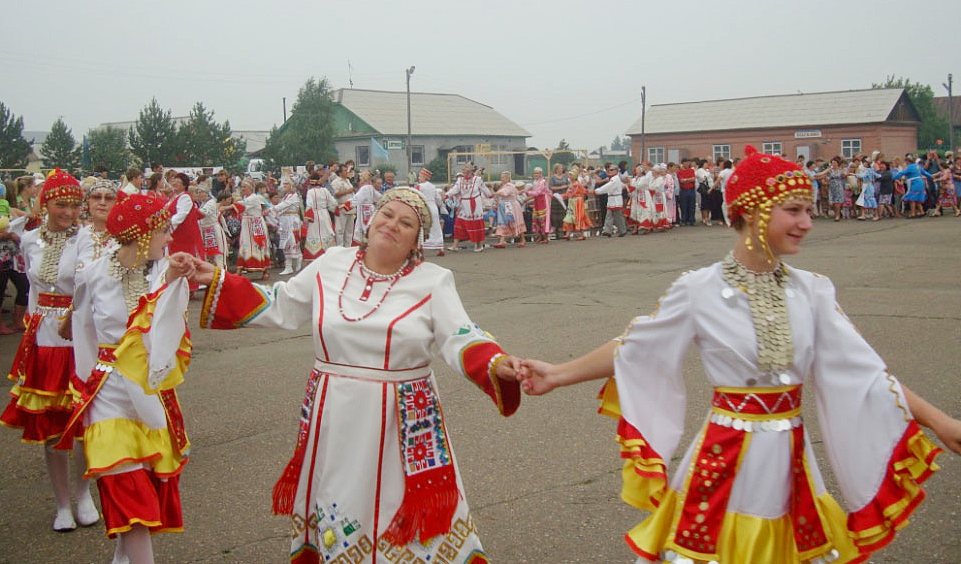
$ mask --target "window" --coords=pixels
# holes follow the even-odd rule
[[[841,153],[844,158],[851,158],[853,157],[861,152],[861,138],[855,139],[843,139],[841,142]]]
[[[370,166],[370,147],[366,145],[361,146],[355,146],[355,159],[357,167],[366,166]]]
[[[764,142],[762,145],[762,152],[766,154],[772,154],[783,155],[782,143],[777,141],[772,141],[770,142]]]
[[[715,162],[719,159],[727,160],[731,158],[731,145],[713,145],[713,158]]]
[[[489,163],[493,166],[504,166],[508,164],[508,157],[511,155],[498,154],[500,155],[495,154],[490,156]],[[505,151],[509,151],[510,149],[509,145],[505,144],[491,144],[491,152]]]
[[[458,154],[456,157],[455,164],[458,165],[464,165],[473,161],[473,155]],[[462,153],[469,153],[473,152],[473,146],[457,146],[453,148],[453,152]]]
[[[665,147],[649,147],[647,150],[648,156],[647,160],[655,164],[665,162]]]
[[[423,145],[411,145],[411,162],[412,166],[423,166],[425,163],[425,149]]]

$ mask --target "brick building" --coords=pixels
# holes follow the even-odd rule
[[[683,103],[652,105],[647,112],[645,123],[645,160],[656,162],[679,161],[684,158],[730,158],[742,156],[745,145],[751,144],[763,152],[781,154],[792,160],[801,154],[807,159],[821,158],[828,159],[838,154],[846,157],[878,150],[890,157],[915,151],[918,127],[920,122],[919,114],[903,89],[870,89],[864,90],[771,96]],[[641,123],[639,119],[628,130],[635,162],[641,158]]]

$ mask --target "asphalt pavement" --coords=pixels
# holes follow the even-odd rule
[[[525,398],[517,415],[505,420],[478,390],[438,360],[434,363],[454,448],[481,538],[493,561],[506,563],[631,562],[634,558],[621,538],[644,515],[619,500],[619,461],[612,420],[596,415],[598,382],[562,389],[542,398]],[[181,482],[186,532],[154,537],[157,562],[284,562],[288,553],[288,519],[270,515],[270,490],[293,449],[305,377],[314,359],[308,326],[296,331],[265,330],[211,331],[196,329],[199,302],[191,302],[194,356],[186,382],[179,389],[193,450]],[[734,232],[720,227],[685,227],[661,234],[570,242],[453,254],[432,260],[454,271],[460,295],[471,317],[513,353],[557,362],[573,358],[620,334],[632,317],[650,312],[657,299],[680,273],[721,259],[734,242]],[[874,222],[818,220],[801,253],[788,264],[825,274],[833,280],[846,313],[904,383],[954,416],[961,417],[959,370],[961,363],[961,219],[945,217]],[[2,429],[0,441],[0,562],[110,562],[113,546],[100,525],[63,535],[50,530],[54,507],[40,447],[19,444],[19,433]],[[961,456],[942,455],[942,470],[927,483],[928,498],[893,544],[873,557],[872,562],[961,563]],[[689,395],[685,443],[704,418],[709,390],[693,351],[684,366]],[[19,338],[0,335],[0,367],[9,368]],[[807,418],[821,467],[831,480],[812,409]]]

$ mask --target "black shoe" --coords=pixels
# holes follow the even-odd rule
[[[610,238],[612,235],[609,233],[602,233],[602,236]]]

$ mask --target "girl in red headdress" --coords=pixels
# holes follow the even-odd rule
[[[71,380],[74,376],[74,355],[71,343],[59,334],[59,326],[72,307],[75,268],[78,260],[78,240],[79,220],[84,194],[77,180],[69,174],[57,169],[45,180],[40,197],[40,207],[46,213],[40,228],[26,232],[21,239],[21,251],[30,285],[25,330],[8,377],[16,383],[10,391],[11,399],[0,417],[0,424],[22,430],[22,442],[46,445],[45,458],[57,508],[53,529],[58,532],[73,531],[78,525],[89,526],[99,521],[99,514],[92,500],[87,482],[83,479],[84,469],[79,451],[76,457],[72,483],[69,477],[68,453],[54,451],[53,445],[63,432],[71,411]],[[76,516],[71,509],[71,495],[77,499]]]
[[[901,385],[837,305],[833,286],[828,278],[784,265],[782,256],[796,254],[812,225],[810,214],[813,203],[810,180],[794,163],[747,148],[747,155],[727,182],[725,197],[738,238],[732,252],[721,262],[680,276],[650,315],[635,318],[622,336],[573,361],[557,365],[527,360],[520,376],[526,393],[539,396],[557,387],[614,375],[601,390],[601,412],[618,420],[617,437],[624,461],[622,499],[651,514],[625,536],[641,562],[861,562],[890,541],[925,496],[920,486],[937,468],[934,459],[940,451],[920,429],[928,426],[952,452],[961,453],[961,424]],[[677,453],[685,420],[684,358],[694,342],[714,391],[709,416],[685,452]],[[843,507],[827,492],[801,419],[801,384],[813,389],[824,445],[843,497]],[[673,477],[668,475],[668,463],[678,453],[681,460]]]
[[[188,284],[179,277],[193,273],[193,258],[185,252],[163,258],[170,238],[170,210],[161,196],[139,195],[122,196],[108,217],[107,230],[120,246],[77,271],[72,328],[77,370],[76,390],[79,396],[57,448],[72,449],[74,439],[82,438],[88,478],[97,479],[107,536],[117,539],[114,562],[152,563],[153,559],[150,533],[183,531],[178,478],[187,459],[189,446],[175,389],[182,380],[190,359],[191,348],[184,315],[188,304]]]

